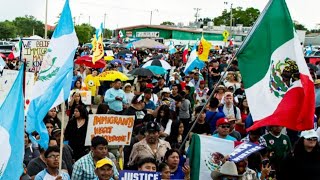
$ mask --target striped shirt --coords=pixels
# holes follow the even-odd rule
[[[89,153],[81,158],[77,161],[75,163],[73,168],[72,177],[71,179],[74,180],[95,180],[97,177],[94,171],[95,171],[95,166],[92,154],[92,152]],[[114,176],[116,177],[120,176],[119,175],[118,171],[114,163],[113,164],[113,168]],[[112,161],[112,160],[106,157],[104,158],[108,159]]]

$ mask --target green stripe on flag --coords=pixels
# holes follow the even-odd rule
[[[201,151],[201,140],[198,134],[193,134],[192,137],[190,147],[189,156],[188,156],[190,159],[190,163],[191,172],[190,176],[191,180],[199,180],[200,170]]]
[[[245,88],[249,88],[259,81],[264,78],[269,68],[272,54],[277,48],[285,43],[294,37],[293,30],[293,23],[285,1],[286,0],[271,0],[268,4],[265,9],[259,17],[245,41],[242,47],[238,50],[237,56],[239,63],[239,68],[244,82]]]

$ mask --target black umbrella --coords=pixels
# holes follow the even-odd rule
[[[123,56],[127,54],[132,54],[132,52],[128,50],[123,50],[119,52],[118,55],[119,56]]]
[[[134,69],[128,72],[128,74],[136,75],[141,76],[154,76],[153,72],[148,69],[142,68],[138,68]]]
[[[164,57],[162,54],[157,55],[153,56],[150,60],[161,59]]]

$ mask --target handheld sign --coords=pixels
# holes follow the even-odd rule
[[[90,114],[89,117],[87,132],[85,141],[85,145],[87,146],[91,146],[91,140],[94,136],[98,136],[98,135],[103,137],[107,140],[109,145],[130,145],[135,116],[127,116],[111,114]]]
[[[122,180],[161,180],[161,176],[160,172],[154,172],[138,171],[122,170],[124,171],[120,171],[119,175],[119,179]]]
[[[226,42],[228,41],[229,33],[226,29],[224,32],[223,30],[222,36],[224,37],[223,41]]]
[[[232,153],[230,154],[230,158],[229,160],[234,162],[236,163],[244,159],[251,154],[260,150],[266,147],[260,146],[258,145],[253,143],[247,142],[245,143],[243,143],[236,147]]]

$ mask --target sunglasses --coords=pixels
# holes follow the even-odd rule
[[[315,137],[311,138],[308,138],[305,140],[310,141],[317,141],[319,139]]]
[[[230,125],[223,125],[219,126],[222,128],[230,128]]]

